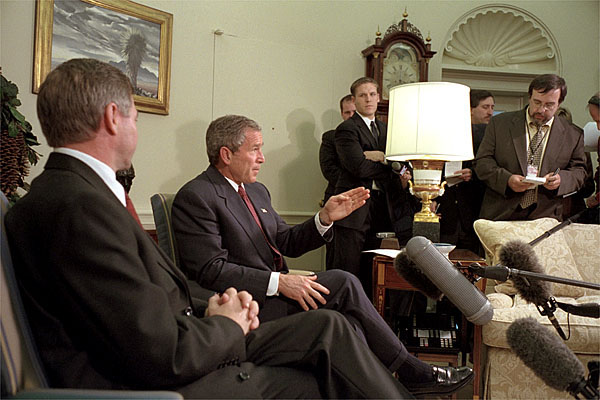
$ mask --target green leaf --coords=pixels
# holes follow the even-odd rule
[[[8,133],[10,137],[17,137],[17,136],[19,133],[20,132],[18,126],[15,121],[10,121],[8,125]]]
[[[12,108],[10,109],[12,116],[22,124],[25,122],[25,118],[23,114],[21,114],[16,108]]]

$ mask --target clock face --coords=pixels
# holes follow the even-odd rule
[[[389,49],[383,62],[382,91],[382,96],[385,100],[389,99],[389,90],[395,86],[402,84],[417,82],[419,81],[419,65],[417,59],[415,50],[411,47],[401,42],[395,44]]]

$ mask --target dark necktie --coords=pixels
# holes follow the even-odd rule
[[[127,210],[142,228],[143,229],[144,229],[139,218],[132,202],[130,198],[126,192],[125,191],[126,207]]]
[[[283,258],[281,254],[277,248],[269,241],[262,227],[262,225],[254,208],[244,188],[240,184],[238,187],[238,193],[245,203],[247,207],[251,213],[256,223],[260,229],[262,233],[265,240],[271,249],[273,253],[273,258],[274,264],[276,271],[280,271],[283,267]]]
[[[377,127],[375,123],[375,121],[371,121],[370,128],[372,134],[376,142],[377,144],[378,142],[379,132]]]
[[[548,129],[547,125],[539,127],[532,123],[530,123],[530,129],[537,129],[535,135],[531,138],[527,154],[528,158],[528,165],[534,165],[539,172],[543,145],[542,147],[542,143],[544,136]],[[537,185],[535,188],[526,190],[523,195],[520,202],[521,208],[525,209],[526,208],[537,202]]]

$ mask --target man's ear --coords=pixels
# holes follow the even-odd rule
[[[114,102],[110,102],[104,109],[103,121],[107,131],[113,135],[117,133],[119,111],[117,106]]]
[[[229,165],[231,162],[231,158],[232,160],[233,153],[228,147],[224,146],[222,146],[219,151],[220,158],[222,162],[226,165]]]

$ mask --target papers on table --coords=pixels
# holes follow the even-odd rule
[[[395,259],[398,254],[401,250],[393,249],[374,249],[372,250],[367,250],[362,252],[365,253],[374,253],[378,255],[386,256]]]

